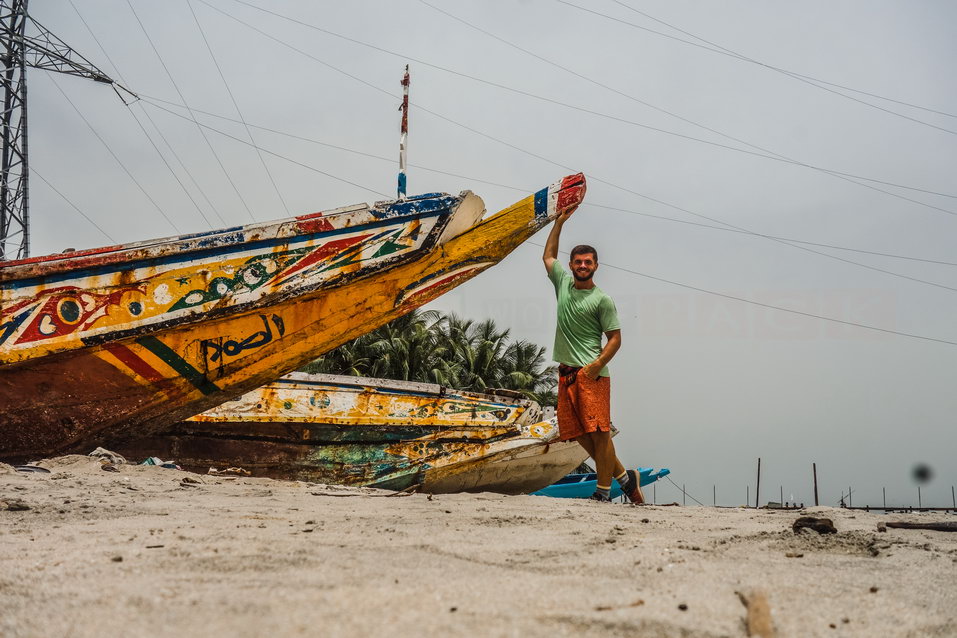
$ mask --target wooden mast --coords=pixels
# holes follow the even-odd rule
[[[403,99],[400,108],[402,112],[400,135],[400,149],[398,183],[397,198],[403,201],[406,197],[406,164],[408,124],[409,88],[410,84],[409,67],[407,64],[405,68],[405,73],[401,83],[403,87]]]

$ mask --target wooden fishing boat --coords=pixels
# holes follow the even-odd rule
[[[485,206],[474,194],[426,196],[199,235],[5,263],[0,266],[0,457],[12,461],[84,449],[103,443],[153,433],[241,395],[298,368],[323,353],[429,301],[493,265],[565,209],[579,205],[585,193],[584,176],[569,176],[478,223]]]
[[[578,443],[559,443],[554,422],[542,422],[539,404],[502,390],[479,393],[460,391],[430,384],[358,377],[293,373],[178,424],[162,434],[131,441],[116,449],[127,458],[159,456],[172,459],[183,468],[205,472],[210,467],[239,466],[257,476],[402,490],[416,485],[428,492],[492,491],[513,494],[526,493],[544,487],[578,466],[587,455]]]

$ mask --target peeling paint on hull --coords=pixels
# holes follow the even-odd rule
[[[406,252],[409,256],[361,275],[345,275],[321,287],[300,286],[260,296],[253,307],[213,300],[211,309],[168,322],[155,323],[129,331],[121,324],[116,325],[116,339],[97,333],[76,342],[71,332],[48,348],[40,345],[15,354],[5,343],[0,345],[0,459],[15,461],[109,444],[154,433],[241,395],[298,368],[322,354],[424,304],[497,263],[560,212],[581,202],[585,189],[584,176],[571,176],[456,234],[439,230],[443,244]],[[24,269],[33,276],[43,272],[44,264],[29,260],[0,267],[0,285],[4,293],[26,280],[11,280],[9,268]],[[347,271],[363,273],[362,267],[337,252]],[[62,264],[48,265],[50,277],[70,275]],[[58,304],[68,320],[75,318],[73,305]],[[171,307],[190,296],[186,294],[176,299],[161,298]],[[4,297],[4,317],[17,317]],[[163,251],[154,245],[135,250]],[[177,238],[194,247],[198,240]],[[188,280],[190,291],[201,289]],[[209,277],[210,267],[197,276]],[[86,328],[96,333],[95,322]],[[320,224],[316,216],[308,224]]]
[[[187,468],[204,472],[208,467],[240,466],[258,476],[341,484],[403,489],[416,485],[429,492],[492,491],[511,494],[528,493],[550,484],[578,466],[587,456],[579,444],[558,442],[555,422],[540,422],[541,410],[535,402],[492,394],[469,393],[427,384],[338,376],[291,374],[175,426],[165,433],[136,440],[114,448],[130,458],[153,456],[172,459]]]

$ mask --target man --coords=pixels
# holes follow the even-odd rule
[[[572,208],[557,217],[545,245],[543,259],[548,275],[556,290],[558,318],[553,358],[559,363],[558,420],[561,440],[577,440],[595,462],[597,473],[597,491],[589,498],[602,502],[609,502],[612,477],[618,481],[624,494],[636,505],[644,502],[638,473],[633,470],[626,471],[617,457],[610,433],[610,378],[607,365],[621,346],[620,325],[614,303],[592,280],[598,268],[598,253],[592,246],[580,245],[573,248],[569,263],[571,276],[557,260],[560,235],[563,225],[576,209]],[[602,334],[606,337],[605,346],[601,346]]]

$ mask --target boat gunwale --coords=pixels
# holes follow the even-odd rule
[[[363,425],[351,424],[319,424],[335,428],[358,429],[376,428],[384,432],[413,428],[432,430],[408,439],[304,439],[293,436],[287,438],[266,433],[253,433],[243,434],[217,431],[208,426],[227,424],[244,426],[257,423],[248,421],[195,421],[188,420],[178,423],[175,428],[154,437],[173,438],[210,439],[231,441],[255,442],[305,447],[392,447],[398,445],[408,445],[425,442],[450,443],[481,446],[510,441],[526,441],[544,446],[560,442],[550,441],[524,433],[521,428],[511,424],[496,426],[461,426],[382,425],[378,424]],[[274,421],[275,425],[283,427],[298,427],[304,424],[284,421],[280,422]],[[471,432],[489,431],[490,436],[483,438],[470,437]],[[459,434],[459,436],[444,438],[428,438],[443,433]]]
[[[386,224],[404,216],[415,217],[429,217],[440,215],[440,211],[417,211],[413,214],[389,213],[385,207],[397,203],[422,201],[429,199],[449,198],[452,202],[448,208],[453,209],[457,200],[459,204],[473,191],[463,190],[457,196],[446,193],[431,193],[404,200],[387,200],[373,204],[362,203],[314,213],[195,233],[179,235],[63,253],[56,253],[17,260],[0,261],[0,285],[15,281],[19,286],[36,285],[30,280],[39,279],[47,283],[50,275],[59,274],[74,276],[77,271],[100,268],[110,270],[122,263],[127,270],[135,263],[154,260],[178,261],[182,256],[211,252],[241,245],[253,246],[270,241],[278,241],[308,235],[346,232],[367,226]],[[373,218],[364,223],[327,230],[303,231],[298,229],[297,224],[321,219],[334,222],[339,216],[381,210],[382,216]],[[245,235],[275,228],[274,235],[249,240]],[[188,244],[173,250],[167,248],[180,242]],[[218,240],[226,240],[214,245],[207,245]],[[237,233],[244,233],[243,238],[236,238]]]
[[[277,384],[305,383],[310,384],[370,388],[375,390],[384,389],[398,391],[413,392],[428,396],[445,397],[454,394],[469,398],[488,400],[493,397],[496,403],[517,407],[537,403],[531,399],[511,397],[490,392],[482,392],[456,389],[448,386],[423,382],[359,376],[341,375],[326,373],[309,373],[296,371],[289,373],[261,387],[267,388]]]
[[[72,264],[70,269],[56,270],[49,273],[30,275],[26,277],[5,279],[4,266],[0,265],[0,290],[53,285],[80,277],[89,277],[106,276],[117,271],[117,265],[121,264],[124,271],[155,267],[183,261],[182,256],[187,254],[200,259],[217,256],[217,254],[227,255],[239,248],[243,250],[254,250],[260,247],[287,243],[292,244],[310,241],[310,237],[319,234],[330,237],[347,233],[380,227],[394,223],[395,218],[386,218],[337,229],[294,234],[287,237],[265,237],[227,244],[199,247],[186,251],[166,254],[137,256],[128,261],[111,261],[94,264]],[[441,212],[434,212],[416,215],[417,220],[439,216]]]
[[[236,304],[217,307],[202,311],[187,313],[158,322],[145,324],[123,329],[111,329],[104,327],[102,332],[96,332],[80,338],[81,345],[88,347],[140,337],[158,332],[172,327],[225,317],[231,315],[237,316],[254,313],[282,301],[285,297],[294,294],[300,297],[302,301],[310,301],[313,295],[351,283],[356,280],[371,276],[376,273],[357,271],[338,274],[326,280],[299,287],[294,291],[275,291],[253,300]],[[433,248],[428,240],[423,245],[385,261],[380,265],[387,265],[391,268],[414,260]],[[76,348],[64,348],[42,355],[42,357],[51,356],[66,352],[72,352]],[[0,359],[0,367],[23,363],[35,359],[30,358],[17,361],[6,362]],[[429,232],[437,238],[440,233],[438,225]],[[0,277],[0,290],[3,290],[3,281]]]

